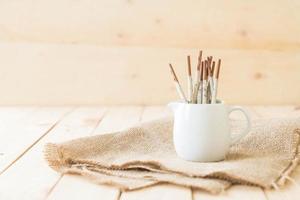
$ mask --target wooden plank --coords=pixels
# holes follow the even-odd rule
[[[146,200],[163,200],[172,199],[191,200],[192,198],[191,194],[191,189],[182,187],[175,186],[170,184],[162,184],[164,185],[160,185],[154,186],[140,190],[129,192],[123,192],[120,197],[121,200],[137,200],[141,199]],[[170,114],[169,110],[165,107],[157,107],[154,106],[150,107],[146,107],[144,111],[142,116],[141,121],[144,122],[156,119],[167,116]]]
[[[118,198],[119,194],[119,190],[116,188],[108,186],[96,184],[92,182],[89,180],[83,178],[76,175],[64,175],[55,186],[54,191],[49,195],[47,199],[53,200],[66,199],[70,199],[79,200],[86,199],[90,200],[95,199],[111,200],[115,200]]]
[[[44,1],[33,2],[29,0],[17,1],[19,2],[2,1],[0,8],[0,23],[2,27],[0,34],[1,40],[12,41],[24,41],[62,43],[70,43],[75,44],[82,43],[107,45],[136,45],[170,47],[234,48],[284,49],[299,48],[300,34],[299,21],[300,15],[298,11],[300,7],[297,1],[289,1],[279,0],[275,2],[268,0],[264,1],[254,0],[246,2],[242,1],[234,1],[233,5],[225,1],[197,0],[191,0],[183,2],[179,0],[168,0],[163,2],[158,0],[137,2],[129,0],[125,1],[114,0],[108,1],[84,0]]]
[[[193,199],[196,200],[203,200],[201,199],[210,200],[242,200],[240,199],[247,200],[266,200],[266,198],[263,192],[260,188],[247,186],[232,186],[231,188],[218,195],[214,195],[210,194],[200,191],[193,191]]]
[[[291,175],[291,177],[292,181],[287,180],[287,185],[282,188],[278,190],[264,190],[264,191],[266,195],[269,200],[278,200],[285,199],[294,200],[299,199],[300,193],[300,169],[298,166],[297,169]],[[298,106],[283,106],[279,107],[269,106],[257,106],[259,107],[254,107],[254,109],[256,113],[259,118],[265,118],[284,117],[299,117],[300,115],[300,111]]]
[[[146,122],[150,121],[155,120],[166,117],[171,117],[172,115],[172,113],[170,109],[169,109],[166,104],[165,106],[146,106],[144,109],[143,113],[141,117],[141,122]]]
[[[89,134],[94,130],[101,120],[105,110],[104,108],[99,108],[90,107],[86,108],[81,108],[77,109],[68,115],[49,132],[35,145],[13,165],[0,176],[0,199],[15,199],[36,200],[44,199],[61,177],[62,176],[49,167],[44,159],[43,151],[45,143],[50,142],[61,142],[65,140],[76,139],[74,138],[85,136]],[[44,111],[44,118],[49,118],[51,120],[54,110],[50,109]],[[107,188],[102,189],[100,185],[99,190],[112,194],[113,194],[117,191],[115,190]],[[39,127],[41,124],[33,124],[31,125]],[[29,135],[28,131],[27,135]]]
[[[136,124],[140,121],[141,116],[143,112],[143,107],[139,106],[114,106],[116,107],[111,107],[110,106],[109,111],[105,116],[105,117],[101,122],[101,123],[96,129],[94,133],[95,134],[104,134],[108,132],[114,132],[119,131],[123,129],[125,129]]]
[[[68,108],[52,108],[44,107],[46,108],[41,108],[36,111],[31,115],[21,120],[12,121],[10,122],[6,121],[5,126],[0,126],[0,138],[1,136],[0,145],[2,155],[0,161],[0,174],[6,170],[27,151],[56,125],[59,121],[66,113],[72,109]]]
[[[84,199],[88,197],[89,200],[96,199],[112,199],[116,200],[119,195],[119,191],[115,188],[110,187],[106,186],[97,185],[97,187],[92,183],[86,181],[82,181],[83,178],[77,176],[69,175],[64,175],[54,187],[47,199]],[[139,122],[141,115],[143,111],[142,107],[113,107],[115,108],[110,108],[104,118],[96,129],[92,134],[104,134],[110,132],[117,131],[133,125]],[[65,192],[69,190],[70,192]],[[77,191],[73,193],[72,191]]]
[[[0,109],[0,138],[4,138],[6,136],[3,134],[7,134],[5,130],[7,130],[9,126],[10,127],[15,127],[19,120],[20,120],[23,118],[30,116],[33,112],[33,111],[37,109],[36,107],[15,107],[9,106],[11,107],[5,107],[1,106]],[[3,147],[0,146],[0,157],[1,159],[5,159],[6,158],[2,157],[1,156],[5,156]]]
[[[170,74],[168,67],[169,62],[173,63],[184,89],[186,89],[185,75],[186,55],[190,54],[192,58],[193,71],[195,67],[195,63],[199,48],[179,48],[114,47],[106,47],[86,45],[46,44],[18,44],[0,43],[0,66],[7,66],[0,71],[6,77],[15,77],[10,79],[0,79],[0,87],[1,95],[0,104],[35,104],[76,105],[80,104],[127,105],[143,105],[166,104],[170,101],[178,99]],[[227,49],[205,49],[205,55],[210,54],[223,59],[219,88],[219,97],[228,103],[237,104],[260,104],[264,105],[273,104],[300,104],[299,66],[300,62],[300,51],[278,51]],[[21,84],[13,80],[20,80]],[[292,92],[287,88],[294,88]],[[17,55],[16,52],[23,52]],[[26,95],[22,92],[26,90]]]
[[[162,185],[152,186],[144,189],[135,191],[122,193],[120,199],[123,200],[141,200],[139,199],[148,200],[168,200],[172,199],[177,200],[192,200],[192,196],[191,189],[177,186],[175,186],[168,184],[164,184]]]
[[[38,107],[31,106],[26,107],[20,106],[15,107],[9,106],[1,106],[0,109],[0,127],[14,125],[20,120],[28,116],[33,114],[34,111],[38,110]]]
[[[36,107],[0,107],[0,138],[4,138],[7,133],[5,130],[10,129],[7,127],[15,127],[19,120],[29,116],[33,113],[33,111],[37,109]],[[4,161],[8,155],[4,153],[5,151],[4,147],[2,146],[0,146],[0,162],[5,162]]]

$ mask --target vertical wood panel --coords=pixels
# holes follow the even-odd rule
[[[30,0],[16,1],[0,1],[0,39],[8,41],[33,41],[61,43],[84,43],[108,45],[135,45],[167,47],[190,47],[215,48],[229,48],[280,49],[299,49],[300,45],[299,33],[300,35],[299,19],[300,15],[298,11],[300,6],[296,1],[272,0],[261,1],[257,0],[247,1],[234,0],[229,2],[216,0],[195,0],[179,1],[169,0],[161,1],[157,0],[147,1],[123,0],[100,1],[94,0],[87,1],[81,0],[74,1],[70,0],[34,1]]]
[[[142,47],[104,47],[83,45],[19,44],[0,44],[0,66],[6,66],[1,70],[0,89],[2,95],[0,99],[0,104],[54,104],[58,105],[73,104],[89,104],[130,105],[137,104],[142,105],[165,104],[170,101],[178,99],[168,67],[170,61],[174,66],[184,89],[186,89],[186,55],[190,54],[192,58],[193,72],[195,71],[195,62],[199,49],[148,48]],[[204,55],[213,55],[217,58],[222,58],[223,62],[221,72],[219,88],[219,97],[223,99],[228,103],[253,104],[300,104],[300,51],[260,51],[225,49],[220,50],[206,49]]]

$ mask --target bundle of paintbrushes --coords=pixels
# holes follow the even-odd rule
[[[176,74],[174,69],[171,64],[169,64],[176,88],[181,100],[187,103],[200,104],[215,104],[216,102],[217,96],[218,82],[221,64],[221,59],[218,58],[217,65],[212,56],[206,57],[208,58],[202,61],[202,51],[199,52],[198,60],[195,78],[193,80],[192,76],[191,63],[190,56],[187,56],[187,72],[188,78],[187,76],[188,84],[188,96],[186,96],[179,82]]]

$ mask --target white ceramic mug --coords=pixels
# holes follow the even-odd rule
[[[229,106],[220,101],[216,104],[189,104],[181,102],[172,102],[167,105],[173,110],[174,116],[174,120],[173,137],[175,149],[178,156],[186,160],[202,162],[210,162],[223,160],[228,152],[231,145],[236,143],[248,133],[251,127],[250,118],[247,112],[243,108],[236,106]],[[247,120],[247,125],[244,131],[238,134],[230,134],[229,114],[234,111],[241,111],[245,116]]]

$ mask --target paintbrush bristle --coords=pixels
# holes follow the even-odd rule
[[[187,56],[188,68],[188,75],[191,76],[191,61],[190,56]]]
[[[200,50],[198,58],[199,63],[203,62],[202,61],[202,54],[203,54],[202,50]]]
[[[197,70],[200,71],[202,59],[202,50],[200,50],[198,58]]]
[[[208,61],[205,61],[204,72],[204,80],[207,80],[208,78]]]
[[[204,75],[204,63],[202,60],[201,65],[200,78],[201,81],[203,81]]]
[[[216,79],[220,78],[219,77],[220,70],[221,64],[221,59],[218,60],[218,61],[216,74],[215,75]]]
[[[216,97],[217,93],[218,81],[220,73],[221,63],[221,59],[213,61],[213,56],[206,56],[208,57],[203,56],[202,50],[199,51],[197,66],[196,65],[196,70],[195,79],[192,79],[192,71],[191,58],[189,54],[187,57],[187,62],[188,84],[188,98],[186,98],[172,64],[168,64],[178,93],[180,97],[184,102],[189,103],[196,103],[201,104],[212,103],[212,104],[216,103]],[[192,84],[194,80],[194,85]],[[206,87],[211,86],[208,88]]]
[[[214,75],[215,65],[215,61],[213,61],[212,64],[212,68],[211,69],[212,73],[212,77]]]
[[[169,63],[170,70],[173,77],[174,81],[178,82],[178,79],[174,70],[173,66],[170,64]]]

